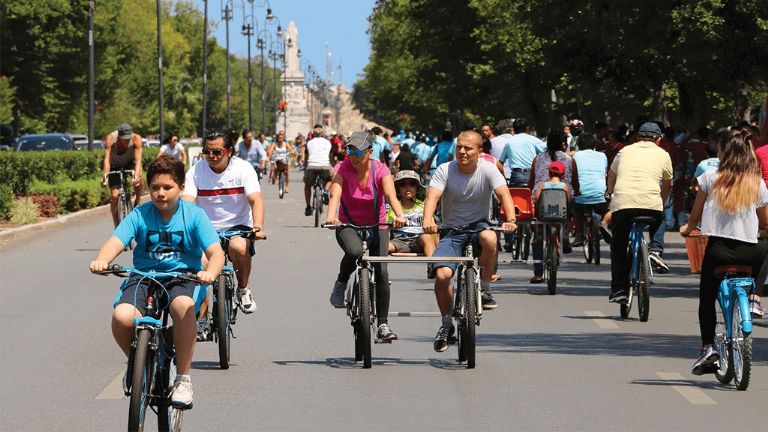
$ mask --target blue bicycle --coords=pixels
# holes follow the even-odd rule
[[[171,277],[197,281],[194,273],[142,271],[126,266],[113,265],[102,275],[111,274],[121,277],[141,276],[143,280],[149,281],[147,289],[147,302],[145,315],[134,319],[134,331],[126,373],[126,395],[130,397],[128,427],[128,431],[143,431],[147,408],[156,412],[158,419],[158,430],[163,431],[181,431],[184,410],[173,406],[170,397],[176,375],[175,352],[173,337],[173,326],[168,324],[169,317],[168,304],[161,304],[162,300],[168,296],[164,285]],[[197,287],[195,291],[195,302],[197,310],[205,295],[205,290]]]
[[[627,292],[627,303],[620,305],[620,314],[623,320],[628,318],[635,297],[637,297],[638,311],[640,322],[647,322],[649,315],[649,288],[653,281],[653,275],[652,268],[650,264],[648,246],[645,239],[644,232],[646,226],[656,221],[653,217],[647,216],[637,216],[633,218],[633,222],[629,237],[629,246],[627,256],[627,262],[630,264],[629,269],[629,286]]]
[[[749,307],[749,296],[755,292],[756,284],[752,277],[751,267],[738,265],[726,265],[715,267],[714,272],[715,276],[721,279],[717,295],[718,305],[722,319],[718,321],[715,334],[715,344],[720,354],[718,368],[715,374],[719,382],[726,385],[733,380],[738,391],[746,390],[749,384],[752,356],[752,318]]]

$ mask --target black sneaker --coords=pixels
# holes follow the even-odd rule
[[[453,325],[449,326],[441,326],[438,331],[435,337],[433,347],[436,352],[442,352],[446,351],[449,345],[449,340],[455,332]]]
[[[498,304],[497,303],[490,292],[486,290],[482,292],[481,297],[482,306],[483,310],[488,310],[497,308]]]
[[[379,325],[377,332],[377,338],[379,342],[386,343],[390,343],[394,340],[397,340],[398,338],[397,334],[393,332],[387,323],[383,323]]]
[[[312,215],[313,211],[312,207],[308,206],[305,209],[305,216],[310,216]]]
[[[669,272],[669,268],[662,258],[660,253],[654,251],[650,251],[649,256],[650,260],[656,272],[661,274],[665,274]]]
[[[434,267],[434,264],[430,263],[428,263],[427,266],[427,278],[430,279],[435,279],[436,275],[436,271]]]
[[[712,344],[711,345],[701,350],[701,355],[694,364],[692,370],[692,374],[697,375],[701,375],[709,373],[714,373],[718,368],[719,354]]]
[[[329,193],[326,191],[325,190],[322,194],[322,201],[324,205],[328,205],[329,203]]]
[[[612,292],[609,296],[609,302],[617,303],[622,304],[627,304],[628,300],[627,296],[625,291],[621,290],[620,291]]]

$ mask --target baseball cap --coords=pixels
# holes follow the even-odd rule
[[[656,123],[652,122],[646,122],[641,125],[638,131],[638,135],[645,136],[664,136],[660,128]]]
[[[124,123],[119,125],[117,129],[118,133],[118,137],[122,139],[128,139],[132,138],[132,134],[133,132],[132,126],[126,123]]]
[[[360,150],[366,150],[371,147],[374,139],[372,134],[368,132],[362,132],[358,131],[352,133],[348,142],[346,146],[352,146]]]
[[[565,167],[563,163],[559,161],[553,161],[555,162],[551,162],[548,168],[549,173],[554,175],[563,176],[565,173]]]

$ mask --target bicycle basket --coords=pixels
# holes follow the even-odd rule
[[[567,208],[568,202],[566,192],[560,189],[543,189],[540,193],[539,197],[535,206],[535,211],[537,220],[543,222],[565,222],[567,219]]]

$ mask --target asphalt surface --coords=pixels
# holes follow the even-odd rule
[[[258,243],[251,283],[259,309],[252,316],[238,315],[230,370],[219,370],[215,343],[198,343],[193,364],[194,407],[185,417],[186,431],[269,431],[363,430],[380,431],[453,430],[587,430],[591,431],[702,430],[749,431],[764,427],[763,403],[768,397],[766,328],[755,328],[752,381],[746,393],[718,383],[713,376],[694,377],[689,370],[698,354],[697,277],[690,274],[682,239],[668,232],[666,255],[672,273],[658,276],[653,287],[649,322],[619,319],[618,306],[608,303],[609,258],[604,244],[602,266],[587,265],[578,253],[564,256],[557,296],[545,295],[545,285],[529,285],[532,264],[502,263],[499,269],[503,279],[493,286],[499,309],[485,312],[478,333],[477,369],[469,370],[458,363],[455,345],[443,354],[432,351],[432,339],[441,321],[435,317],[392,317],[389,322],[401,338],[392,345],[373,345],[373,367],[367,371],[354,362],[352,329],[343,311],[331,308],[328,299],[341,255],[332,232],[311,227],[312,218],[304,216],[299,171],[294,171],[291,192],[281,201],[274,186],[264,185],[268,241]],[[109,326],[111,307],[120,279],[89,274],[88,264],[112,229],[106,210],[67,220],[67,224],[19,235],[0,244],[0,429],[6,431],[101,431],[126,429],[128,402],[119,388],[125,359],[113,341]],[[392,312],[436,312],[432,287],[421,264],[391,264]],[[129,254],[123,254],[116,262],[129,265]]]

